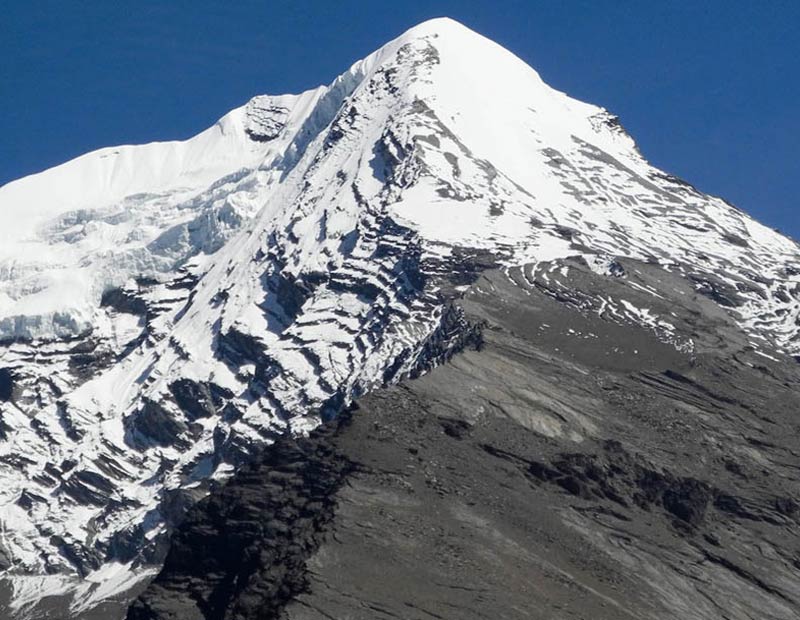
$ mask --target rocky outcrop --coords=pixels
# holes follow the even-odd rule
[[[186,519],[173,537],[162,571],[129,610],[127,618],[131,620],[166,618],[222,620],[226,618],[273,618],[291,598],[307,588],[308,580],[306,561],[318,548],[334,512],[336,494],[354,465],[331,444],[329,437],[347,421],[343,418],[313,433],[307,438],[283,437],[267,448],[255,461],[238,472],[225,487],[191,509]]]
[[[12,370],[7,368],[0,368],[0,401],[6,402],[11,400],[14,390],[14,376]]]

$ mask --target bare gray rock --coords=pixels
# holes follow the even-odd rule
[[[732,320],[717,312],[702,292],[692,294],[687,280],[656,267],[621,260],[618,275],[600,275],[577,263],[546,286],[533,277],[523,286],[517,272],[488,271],[478,279],[460,301],[465,329],[479,330],[460,353],[422,377],[365,396],[356,409],[311,439],[325,444],[329,461],[350,463],[343,486],[330,487],[324,501],[335,507],[330,519],[317,522],[312,545],[277,563],[272,556],[240,586],[243,592],[283,592],[279,595],[233,597],[228,605],[197,615],[137,612],[144,605],[179,608],[199,591],[206,597],[226,572],[188,578],[185,567],[218,562],[212,547],[173,545],[164,570],[130,612],[128,618],[288,618],[292,620],[340,619],[619,618],[795,618],[800,614],[800,566],[797,437],[800,369],[793,361],[775,362],[754,354]],[[634,283],[654,287],[675,316],[675,342],[669,345],[657,331],[597,313],[593,300],[599,291],[637,301]],[[222,493],[242,493],[268,483],[270,474],[265,468],[261,477],[235,478]],[[205,501],[177,533],[180,542],[204,532],[198,525]],[[247,544],[269,545],[273,535],[263,529],[273,516],[263,513]],[[300,564],[303,576],[284,579],[278,589],[270,576]],[[683,337],[693,338],[694,348],[679,350]]]

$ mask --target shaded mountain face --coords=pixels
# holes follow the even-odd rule
[[[331,84],[296,96],[258,97],[188,142],[105,149],[0,188],[0,214],[9,222],[0,234],[0,608],[15,617],[124,617],[126,602],[165,564],[153,587],[163,594],[178,583],[192,590],[170,596],[197,617],[245,617],[278,610],[310,583],[311,593],[284,610],[299,617],[345,601],[319,599],[325,587],[305,574],[307,560],[333,593],[336,558],[372,558],[369,536],[336,549],[324,536],[331,526],[359,531],[358,493],[376,489],[377,537],[389,541],[392,515],[410,511],[404,537],[449,562],[423,525],[450,514],[440,527],[499,533],[481,540],[462,567],[489,579],[484,561],[530,568],[544,556],[543,536],[577,551],[593,543],[607,563],[580,570],[566,556],[547,574],[567,592],[566,582],[624,604],[594,582],[607,570],[646,581],[649,558],[658,557],[677,580],[659,590],[665,615],[693,585],[680,570],[682,558],[720,567],[724,592],[749,583],[776,619],[794,604],[790,543],[797,492],[791,444],[800,339],[800,247],[738,210],[647,164],[613,115],[553,90],[511,53],[448,19],[416,27],[355,65]],[[429,468],[447,486],[472,475],[463,515],[449,490],[433,504],[380,487],[383,474],[413,493],[429,488]],[[250,549],[245,576],[224,556],[192,562],[208,535],[221,550],[228,522],[245,521],[230,549]],[[296,445],[288,437],[304,435],[364,397],[351,426]],[[695,544],[717,520],[729,519],[739,556]],[[159,596],[149,589],[129,613],[159,618]],[[516,610],[542,598],[519,581]],[[320,489],[305,488],[313,471],[329,472]],[[426,574],[409,568],[404,582],[411,592]],[[185,522],[168,557],[169,535],[209,492]],[[757,566],[742,563],[754,548],[768,558]],[[715,450],[728,454],[733,469],[715,467]],[[282,492],[260,482],[283,471]],[[401,455],[414,469],[377,465]],[[397,452],[398,442],[425,445],[427,451]],[[502,594],[500,579],[475,586]],[[505,555],[515,539],[525,557]],[[181,573],[208,565],[208,576]],[[469,513],[470,502],[496,511]]]

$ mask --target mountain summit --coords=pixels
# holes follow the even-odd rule
[[[76,618],[102,613],[124,615],[116,606],[155,574],[165,559],[171,534],[199,499],[220,491],[233,474],[260,458],[266,446],[308,433],[370,393],[458,363],[449,359],[487,339],[481,335],[497,321],[540,352],[552,344],[550,363],[584,373],[683,372],[733,358],[748,372],[790,373],[800,355],[800,247],[740,211],[647,164],[615,115],[554,90],[515,55],[448,18],[419,25],[354,65],[329,85],[295,95],[256,97],[189,141],[105,148],[0,188],[0,571],[0,604],[17,618],[45,618],[54,600]],[[574,447],[602,436],[603,421],[572,415],[573,407],[530,388],[492,401],[526,432]],[[686,406],[685,414],[703,416],[710,391],[697,388]],[[753,444],[740,455],[758,463],[763,444]],[[678,379],[662,390],[694,390]],[[658,470],[637,462],[637,477]],[[505,325],[511,315],[526,318],[522,324]],[[697,527],[689,507],[686,527]]]

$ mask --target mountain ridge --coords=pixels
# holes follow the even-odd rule
[[[109,596],[107,571],[115,572],[122,590],[151,575],[165,555],[168,537],[189,506],[221,484],[258,450],[285,432],[305,434],[360,396],[439,366],[470,338],[469,323],[456,303],[488,269],[500,270],[523,290],[533,286],[611,324],[635,325],[650,331],[661,344],[691,358],[716,350],[779,362],[800,353],[800,248],[726,204],[648,165],[614,115],[550,89],[522,60],[449,19],[423,23],[354,65],[331,84],[299,95],[255,98],[212,128],[223,165],[214,160],[189,188],[168,185],[181,178],[180,156],[154,182],[146,165],[142,183],[154,183],[153,194],[129,183],[125,164],[107,201],[60,205],[47,212],[36,206],[0,257],[0,333],[6,335],[0,366],[6,377],[2,410],[3,550],[15,614],[31,607],[30,585],[70,596],[73,613],[86,613]],[[600,278],[635,280],[619,263],[621,256],[664,271],[663,279],[641,285],[636,303],[630,292],[578,291],[564,282],[587,269]],[[700,312],[726,325],[728,337],[712,338],[670,308],[662,280],[685,296],[703,298]],[[13,183],[0,188],[0,208],[29,209]]]

